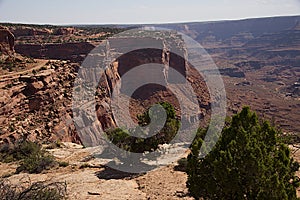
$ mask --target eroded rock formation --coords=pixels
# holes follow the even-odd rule
[[[21,138],[25,137],[30,140],[35,141],[35,140],[47,142],[59,140],[80,143],[80,139],[77,135],[72,119],[73,115],[71,105],[73,84],[72,84],[75,79],[78,68],[78,65],[65,62],[55,61],[57,62],[50,62],[40,68],[36,69],[36,73],[34,74],[23,75],[5,79],[1,79],[0,86],[2,88],[0,91],[0,143],[10,143],[16,141]]]
[[[53,33],[54,32],[50,29],[44,28],[37,29],[39,28],[26,27],[22,27],[22,26],[20,27],[15,27],[11,28],[11,33],[12,31],[15,36],[15,37],[30,36],[47,35],[49,35]]]
[[[104,130],[111,129],[126,123],[132,120],[137,122],[137,115],[142,113],[148,108],[159,102],[170,102],[175,108],[177,116],[182,119],[182,122],[193,123],[208,116],[210,108],[210,97],[204,80],[194,68],[187,63],[186,50],[180,43],[176,45],[170,45],[167,40],[161,39],[127,38],[110,39],[106,51],[113,55],[122,55],[116,58],[105,70],[100,80],[96,94],[96,109],[98,120],[103,131]],[[92,113],[87,112],[81,110],[78,114],[84,120],[75,120],[77,127],[81,129],[84,135],[88,137],[88,144],[101,144],[98,138],[93,135],[94,130],[99,124],[93,125],[92,118]],[[91,83],[97,82],[95,74],[95,69],[92,63],[89,69],[80,71],[80,78]],[[156,48],[144,48],[131,51],[133,44],[141,43],[146,41],[147,44],[155,44]],[[185,83],[188,81],[197,96],[193,96],[185,89]],[[105,55],[93,52],[96,55],[92,55],[88,58],[92,60],[103,59]],[[117,104],[113,103],[111,97],[114,91],[120,98]],[[91,103],[84,100],[78,103],[78,107],[84,106]],[[134,69],[134,74],[127,79],[123,78]],[[120,118],[117,118],[113,110],[123,116],[120,123]],[[80,95],[85,96],[88,90],[80,91]],[[130,105],[125,104],[125,99],[130,97]],[[144,84],[153,81],[158,84]],[[146,65],[146,68],[139,69],[139,67]],[[137,84],[141,88],[136,88]],[[129,92],[135,90],[133,94]],[[131,113],[126,113],[127,109]]]
[[[13,52],[14,50],[15,42],[15,38],[12,32],[11,32],[7,29],[3,27],[0,27],[0,43],[9,45],[9,50]],[[5,47],[4,48],[2,44],[1,46],[1,50],[2,52],[4,51]],[[4,49],[2,49],[3,47]]]
[[[87,42],[76,42],[78,43],[74,43],[52,44],[18,44],[15,48],[17,53],[34,58],[58,59],[65,60],[69,60],[75,62],[79,62],[83,61],[86,56],[91,50],[95,48],[95,46]]]

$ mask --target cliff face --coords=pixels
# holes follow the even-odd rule
[[[15,38],[12,32],[11,32],[7,29],[5,27],[1,27],[0,25],[0,52],[4,54],[10,54],[14,52],[15,40]]]
[[[25,27],[14,27],[10,29],[14,34],[16,37],[27,36],[31,36],[44,35],[48,35],[52,34],[53,30],[45,28],[39,29],[28,27],[23,26]]]
[[[183,114],[180,105],[180,101],[185,108],[195,108],[195,113],[184,113],[184,120],[191,122],[204,117],[209,113],[210,105],[208,92],[204,80],[198,77],[198,73],[193,67],[188,65],[185,57],[186,53],[184,46],[177,45],[173,46],[163,39],[155,39],[149,43],[157,43],[159,49],[151,48],[131,51],[119,57],[108,66],[100,80],[96,94],[96,110],[98,119],[101,125],[104,130],[114,128],[118,126],[114,113],[112,113],[112,100],[111,98],[113,91],[119,92],[121,96],[127,95],[126,90],[131,85],[141,84],[141,87],[136,90],[132,96],[129,107],[130,114],[125,117],[124,121],[129,120],[131,118],[136,121],[137,115],[142,113],[153,104],[165,101],[169,102],[175,106],[177,116],[179,117]],[[10,143],[24,137],[33,140],[46,141],[48,142],[57,140],[81,143],[81,139],[77,134],[73,120],[72,99],[73,87],[73,83],[77,75],[79,65],[64,61],[54,61],[38,60],[28,71],[26,69],[15,74],[14,73],[1,76],[0,87],[0,126],[1,130],[0,137],[0,142]],[[202,109],[198,112],[196,108],[200,106],[193,103],[188,99],[193,97],[188,97],[184,94],[183,79],[188,80],[195,90],[197,95],[196,99]],[[154,68],[149,68],[145,71],[136,71],[134,80],[126,80],[122,78],[127,73],[139,66],[150,63]],[[56,45],[62,49],[66,48],[66,55],[71,51],[84,51],[84,49],[72,48],[66,44]],[[153,78],[162,83],[163,87],[157,84],[143,84],[148,78]],[[39,51],[40,45],[31,45],[27,44],[28,50],[34,53]],[[122,48],[127,48],[129,39],[125,38],[116,42],[115,45],[119,45],[123,43]],[[107,50],[113,54],[120,54],[115,50],[113,40]],[[176,77],[169,68],[175,69],[183,77]],[[92,78],[98,74],[82,74],[86,78]],[[155,64],[160,64],[159,68],[155,68]],[[173,88],[168,87],[173,83]],[[121,106],[120,112],[124,112]],[[82,124],[83,127],[89,124]],[[51,45],[46,47],[50,49]]]
[[[238,106],[251,105],[260,112],[269,112],[280,120],[284,118],[290,129],[296,130],[289,120],[299,118],[297,114],[291,114],[286,111],[292,107],[299,108],[297,99],[293,102],[293,98],[299,98],[299,50],[300,44],[299,35],[299,25],[300,17],[284,17],[280,18],[252,19],[249,20],[161,25],[163,27],[176,29],[189,35],[200,42],[214,59],[227,83],[226,88],[229,98],[229,110],[237,112]],[[103,129],[107,129],[117,127],[118,123],[112,111],[111,94],[116,90],[122,97],[137,85],[142,85],[132,95],[129,106],[130,112],[127,116],[121,106],[119,110],[127,121],[131,118],[136,122],[136,116],[157,102],[167,101],[175,106],[177,116],[189,122],[208,117],[212,101],[210,97],[205,82],[186,58],[186,50],[178,36],[170,35],[169,40],[159,37],[145,41],[158,48],[150,48],[133,50],[121,55],[134,42],[143,46],[145,38],[134,37],[112,38],[107,50],[113,54],[120,55],[105,70],[96,93],[96,110],[98,119]],[[57,62],[46,65],[47,70],[34,69],[39,73],[33,74],[33,69],[27,66],[28,59],[19,59],[5,58],[1,64],[2,69],[13,72],[1,77],[0,118],[1,137],[3,141],[13,141],[23,135],[27,135],[34,139],[54,140],[58,138],[67,141],[80,142],[72,120],[71,99],[73,83],[77,74],[76,65],[62,62]],[[83,38],[90,38],[86,41],[102,40],[104,34],[76,29],[63,29],[56,32],[54,28],[10,28],[16,35],[16,52],[33,58],[69,60],[75,62],[81,62],[97,43],[83,42]],[[196,94],[197,105],[189,101],[191,97],[185,92],[185,88],[180,85],[188,80]],[[279,109],[270,110],[263,107],[265,101],[275,102]],[[180,107],[180,102],[186,107],[196,112],[183,113]],[[135,69],[135,77],[131,79],[121,78]],[[143,84],[152,78],[163,85],[156,84]],[[292,104],[281,104],[282,98],[289,98]],[[150,64],[148,68],[139,71],[137,67]],[[272,88],[272,94],[265,98],[268,88]],[[14,75],[14,68],[20,68],[13,78],[7,78]],[[174,69],[182,76],[178,76],[170,68]],[[93,78],[89,73],[84,77]],[[258,95],[253,99],[253,93]],[[199,113],[196,108],[200,107]],[[74,40],[79,42],[68,42]],[[24,70],[24,74],[19,72]]]
[[[108,66],[100,80],[96,94],[96,105],[97,117],[103,130],[114,128],[123,124],[127,124],[132,119],[137,123],[137,115],[141,114],[156,103],[163,102],[170,102],[175,108],[177,117],[186,122],[192,123],[199,119],[203,119],[203,124],[209,115],[210,109],[210,97],[204,80],[194,68],[188,64],[185,47],[178,44],[173,46],[163,39],[121,38],[110,40],[107,52],[114,55],[120,55],[120,51],[123,52],[130,48],[131,40],[135,42],[140,40],[143,41],[147,40],[148,44],[156,43],[157,48],[149,48],[139,49],[125,53],[118,57]],[[85,136],[93,134],[93,125],[89,129],[92,117],[88,111],[82,115],[82,119],[87,119],[79,121],[77,126],[83,130]],[[80,78],[86,80],[95,81],[95,76],[93,68],[80,72]],[[184,83],[188,82],[194,90],[196,96],[192,96],[186,89]],[[113,92],[119,95],[118,104],[113,103],[111,97]],[[99,144],[98,137],[92,137],[88,139],[91,144]],[[91,102],[80,102],[79,106],[89,105]],[[88,91],[80,91],[80,95],[85,96]],[[129,97],[129,105],[124,101]],[[140,70],[139,66],[146,66]],[[175,74],[170,68],[177,71]],[[121,115],[116,115],[113,110]],[[132,76],[127,74],[133,72]],[[134,91],[133,95],[129,91]],[[118,116],[121,116],[121,122]],[[191,112],[184,112],[187,110]]]
[[[83,61],[86,56],[91,50],[95,48],[95,46],[87,42],[80,42],[76,43],[72,43],[52,44],[17,44],[15,48],[17,53],[34,58],[54,59],[65,60],[69,60],[73,62],[79,62]]]

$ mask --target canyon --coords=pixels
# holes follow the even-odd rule
[[[157,25],[161,27],[173,29],[184,33],[199,42],[213,59],[223,77],[227,94],[228,115],[234,114],[244,106],[249,105],[261,115],[276,123],[283,131],[296,133],[300,131],[299,123],[292,123],[299,118],[299,73],[300,53],[299,23],[300,17],[283,17],[200,23],[173,24]],[[104,38],[116,33],[127,30],[129,26],[105,28],[95,26],[91,27],[70,27],[40,26],[34,27],[23,25],[2,24],[15,35],[15,51],[17,55],[14,59],[2,52],[1,60],[2,64],[1,81],[2,88],[1,115],[1,138],[14,139],[20,132],[19,126],[24,123],[25,118],[35,125],[31,126],[25,124],[27,131],[24,135],[32,135],[28,131],[37,132],[33,135],[49,136],[53,135],[63,140],[80,142],[76,135],[73,125],[62,125],[72,123],[71,102],[72,85],[80,65],[84,59]],[[184,60],[172,53],[173,49],[169,56],[167,51],[153,50],[135,51],[120,57],[108,68],[97,92],[99,95],[97,109],[98,117],[104,129],[117,126],[109,109],[111,91],[118,84],[120,77],[132,68],[149,62],[171,66],[191,82],[197,94],[201,109],[201,113],[190,114],[189,120],[195,116],[209,116],[210,98],[203,80],[192,67],[184,64]],[[138,91],[131,102],[131,118],[136,119],[136,115],[141,113],[155,102],[168,99],[176,108],[178,117],[181,113],[178,104],[168,89],[152,85]],[[48,120],[40,120],[23,117],[29,115],[45,117],[44,104],[57,108],[56,115],[49,114]],[[111,41],[112,45],[116,44],[126,46],[127,39]],[[163,50],[164,40],[153,41]],[[55,121],[61,128],[55,128],[52,121],[55,115]],[[144,96],[153,98],[139,99]],[[163,73],[156,75],[163,78]],[[35,130],[38,125],[42,130]],[[48,64],[41,65],[44,60]],[[65,119],[71,121],[67,123]]]
[[[78,93],[82,97],[92,94],[98,124],[101,129],[108,130],[118,127],[120,123],[114,114],[112,96],[114,92],[120,95],[122,101],[114,109],[120,112],[124,123],[131,120],[137,124],[137,116],[144,112],[154,104],[165,101],[175,106],[176,118],[188,124],[200,121],[198,126],[203,127],[207,126],[211,116],[211,108],[219,100],[211,96],[205,79],[189,61],[186,48],[179,33],[172,31],[168,36],[158,35],[154,38],[139,35],[134,37],[115,37],[123,32],[147,26],[151,31],[153,26],[175,30],[187,35],[199,43],[211,57],[218,68],[225,85],[228,117],[235,114],[248,104],[260,116],[267,119],[285,134],[291,134],[290,149],[295,160],[299,161],[300,127],[300,46],[300,16],[292,16],[228,21],[151,25],[117,25],[105,27],[101,25],[67,26],[12,24],[1,24],[0,43],[0,145],[15,143],[21,139],[41,142],[44,146],[60,144],[59,148],[47,149],[57,160],[70,163],[66,168],[57,168],[46,171],[42,174],[13,174],[17,167],[17,163],[0,163],[0,177],[8,177],[10,182],[18,184],[27,177],[30,181],[65,181],[68,185],[68,196],[72,199],[114,199],[118,198],[137,199],[192,199],[189,195],[185,184],[187,177],[186,173],[178,170],[176,161],[145,174],[134,175],[120,172],[105,166],[110,160],[95,157],[96,145],[103,144],[96,138],[91,137],[82,141],[82,133],[77,132],[81,128],[90,127],[92,116],[89,112],[81,113],[76,111],[82,106],[88,107],[91,103],[90,99],[74,105],[74,94]],[[102,44],[114,59],[107,65],[99,77],[92,74],[94,69],[81,70],[83,66],[89,66],[88,59],[99,58],[103,61],[108,56],[97,50]],[[146,48],[125,52],[133,44],[142,45],[146,42],[158,48]],[[153,77],[159,84],[146,84],[139,88],[130,96],[128,91],[138,85],[151,80]],[[125,79],[126,74],[139,66],[151,67],[138,69],[133,79]],[[189,96],[182,83],[190,84],[196,96]],[[129,100],[129,114],[125,111],[123,98]],[[79,85],[83,80],[90,80],[92,85]],[[83,132],[92,137],[92,129],[88,128]],[[10,33],[14,35],[14,40],[7,38]],[[81,115],[84,120],[80,121],[75,118]],[[96,76],[100,81],[93,86]],[[208,70],[209,74],[215,74],[215,70]],[[184,157],[190,152],[186,151]]]

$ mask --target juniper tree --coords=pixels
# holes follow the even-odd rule
[[[201,198],[206,199],[292,199],[297,199],[296,194],[296,189],[299,184],[299,179],[294,175],[300,165],[292,159],[290,153],[288,146],[283,143],[279,136],[280,132],[273,127],[266,121],[260,122],[256,114],[250,111],[249,107],[245,107],[241,112],[234,116],[228,126],[223,129],[221,137],[211,152],[204,158],[199,157],[200,146],[203,145],[203,137],[196,140],[191,147],[191,152],[188,157],[187,172],[188,175],[187,186],[191,195],[197,199]]]

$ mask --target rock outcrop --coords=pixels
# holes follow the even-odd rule
[[[46,28],[42,28],[38,29],[38,28],[27,27],[23,26],[25,27],[20,26],[22,27],[15,27],[11,28],[11,33],[12,31],[15,36],[15,37],[30,36],[48,35],[49,35],[53,33],[53,30],[51,29]]]
[[[71,105],[73,86],[72,84],[76,76],[78,65],[65,62],[55,61],[57,62],[50,62],[40,68],[36,69],[34,74],[22,75],[1,80],[0,85],[2,88],[0,91],[0,143],[10,143],[25,137],[31,140],[35,140],[47,142],[59,140],[80,143],[80,139],[77,135],[72,119],[73,115]]]
[[[0,30],[0,40],[1,48],[1,52],[4,52],[5,50],[5,45],[8,45],[9,46],[9,50],[13,52],[14,52],[15,40],[14,34],[7,29],[3,27],[1,27]]]
[[[118,105],[114,109],[123,116],[121,123],[127,124],[131,120],[137,121],[137,115],[142,113],[148,108],[159,102],[170,102],[175,108],[177,116],[187,123],[193,123],[200,119],[206,118],[210,110],[210,97],[204,80],[195,69],[186,62],[186,51],[185,47],[177,43],[173,46],[163,39],[127,38],[110,39],[107,51],[114,55],[120,55],[118,50],[125,51],[132,46],[129,45],[147,41],[148,45],[157,43],[157,49],[151,48],[140,49],[126,53],[119,57],[107,67],[99,83],[96,99],[96,110],[98,119],[103,130],[114,128],[121,125],[119,120],[117,124],[115,113],[112,112],[112,101],[111,97],[113,92],[117,93],[121,97]],[[91,134],[94,127],[90,125],[92,116],[88,112],[77,114],[82,116],[83,121],[78,121],[77,127],[82,128],[86,136]],[[91,69],[80,71],[80,77],[82,80],[95,81],[95,76],[92,66]],[[138,67],[150,63],[149,68],[135,71],[133,79],[124,79],[123,77],[128,72]],[[188,80],[190,85],[192,86],[196,95],[195,97],[189,96],[183,83]],[[137,85],[142,86],[130,96],[127,90],[131,91]],[[90,137],[91,144],[99,144],[96,137]],[[160,84],[145,84],[149,80],[154,79]],[[127,98],[129,96],[130,100],[129,109],[123,98]],[[84,106],[90,103],[83,100],[78,106]],[[80,91],[80,95],[86,96],[85,92],[88,90]],[[126,114],[126,109],[130,110],[130,114]],[[169,68],[177,71],[176,75]],[[185,113],[183,108],[190,111]],[[95,52],[95,56],[99,56]],[[181,43],[181,40],[176,41]],[[180,75],[180,77],[174,77]],[[90,126],[90,129],[86,128]]]
[[[95,46],[87,42],[79,42],[75,43],[71,43],[53,44],[17,44],[15,48],[17,53],[34,58],[55,59],[65,60],[69,60],[73,62],[79,62],[83,61],[86,56],[91,50],[95,48]]]

